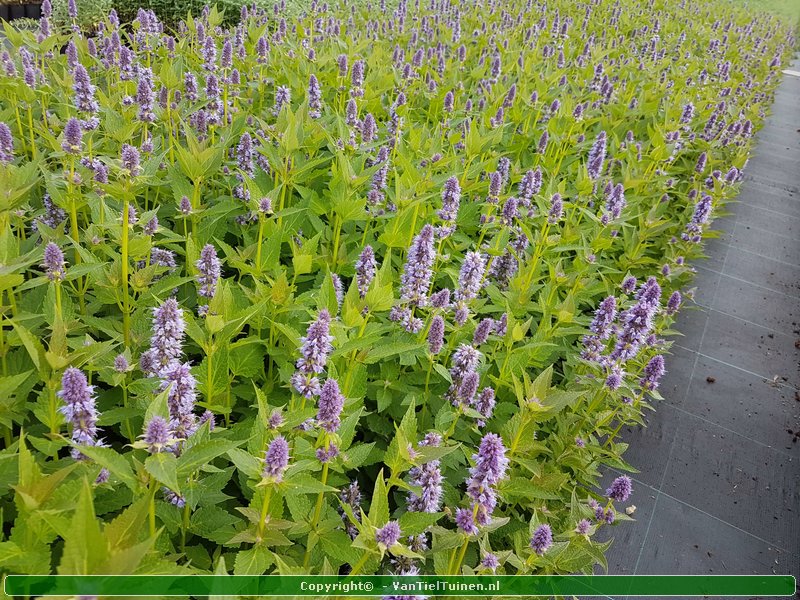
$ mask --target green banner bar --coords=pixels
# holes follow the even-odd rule
[[[198,575],[194,576],[156,575],[125,576],[105,575],[80,576],[74,575],[8,575],[4,582],[5,593],[11,596],[130,596],[138,597],[173,596],[308,596],[316,597],[351,596],[413,595],[466,597],[473,596],[715,596],[781,597],[793,596],[796,590],[794,577],[779,575],[687,575],[665,576],[654,575],[562,576],[356,576],[230,576]]]

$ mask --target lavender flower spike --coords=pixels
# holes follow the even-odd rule
[[[289,459],[289,446],[285,438],[279,434],[270,444],[265,453],[264,466],[262,475],[265,479],[269,479],[276,482],[280,482],[288,465]]]
[[[401,278],[401,297],[413,305],[426,306],[428,299],[428,292],[433,274],[432,268],[435,260],[436,252],[434,246],[434,229],[430,224],[426,224],[414,239],[409,249],[407,258]]]
[[[588,157],[587,168],[590,179],[597,180],[601,175],[606,155],[606,145],[607,139],[605,131],[601,131],[591,149]]]
[[[466,303],[476,298],[482,282],[486,266],[486,258],[482,253],[471,251],[466,254],[460,271],[458,287],[455,292],[455,299],[460,303]]]
[[[563,214],[563,204],[560,193],[555,193],[551,199],[551,207],[548,216],[548,223],[552,224],[556,224],[562,218]]]
[[[377,267],[377,263],[375,258],[374,251],[371,246],[367,245],[362,251],[355,265],[357,285],[361,299],[365,297],[372,281],[375,276]]]
[[[200,257],[196,264],[199,272],[198,279],[200,286],[199,295],[206,298],[212,298],[216,290],[216,286],[221,274],[220,262],[213,244],[206,244],[200,253]]]
[[[455,519],[456,524],[461,531],[467,535],[476,535],[479,531],[474,518],[472,509],[458,508],[456,512]]]
[[[544,554],[552,545],[553,541],[552,531],[549,525],[543,524],[536,528],[531,539],[530,546],[535,553],[540,556]]]
[[[665,373],[664,357],[660,355],[652,357],[645,367],[643,376],[640,380],[640,385],[645,389],[649,391],[657,390],[659,382]]]
[[[307,99],[308,97],[309,116],[312,118],[318,118],[321,116],[322,100],[322,96],[319,82],[314,74],[311,74],[309,80],[308,92]]]
[[[440,229],[441,237],[445,237],[451,234],[455,227],[455,223],[460,203],[461,191],[457,177],[450,177],[446,182],[442,194],[442,208],[436,213],[446,224]]]
[[[384,548],[389,548],[397,544],[402,534],[400,527],[397,521],[389,521],[386,525],[375,532],[375,539],[378,544]]]
[[[8,164],[14,159],[14,150],[12,133],[8,125],[4,122],[0,122],[0,164]]]
[[[476,462],[475,466],[470,469],[470,475],[473,480],[479,480],[490,485],[494,485],[504,478],[510,460],[505,455],[506,451],[501,438],[496,434],[492,433],[488,433],[481,440],[477,454],[473,455],[473,458]]]
[[[610,499],[621,502],[625,502],[630,497],[632,490],[632,486],[630,478],[625,475],[623,475],[616,478],[612,483],[610,487],[606,490],[606,494]]]
[[[147,451],[152,454],[162,452],[166,450],[170,440],[169,427],[167,421],[163,418],[156,415],[148,422],[143,437],[144,441],[147,446]]]
[[[65,126],[64,131],[64,138],[61,146],[65,153],[76,155],[80,154],[83,148],[83,144],[82,139],[83,133],[80,121],[74,117],[70,117]]]
[[[186,439],[194,432],[196,426],[196,417],[193,412],[196,401],[196,381],[190,371],[190,364],[174,360],[164,369],[162,374],[164,388],[169,387],[167,402],[170,416],[170,426],[176,438]]]
[[[320,373],[324,370],[327,358],[332,349],[331,343],[333,338],[329,333],[330,321],[331,317],[327,310],[323,309],[319,313],[317,320],[309,326],[305,337],[301,337],[301,352],[302,356],[297,362],[296,367],[302,372],[308,374]]]
[[[97,446],[97,429],[96,425],[98,415],[93,394],[93,386],[89,385],[86,377],[82,371],[73,367],[68,367],[62,375],[61,388],[57,394],[65,404],[60,410],[72,427],[72,440],[76,445],[85,446]],[[76,460],[81,460],[85,458],[78,449],[73,448],[72,457]]]
[[[433,319],[428,334],[428,344],[431,354],[437,354],[442,350],[444,339],[444,331],[445,325],[444,320],[441,315],[436,315]]]
[[[174,298],[168,298],[161,306],[153,309],[153,318],[151,342],[151,351],[157,370],[165,367],[170,361],[178,359],[182,353],[182,345],[184,337],[185,324],[182,310]]]
[[[420,487],[421,491],[419,496],[413,492],[409,493],[408,498],[408,505],[409,511],[433,513],[438,511],[443,493],[442,486],[443,477],[440,468],[440,464],[438,460],[433,460],[419,467],[413,467],[409,472],[411,485]]]
[[[48,277],[51,281],[59,281],[63,279],[65,275],[65,262],[63,253],[57,244],[51,242],[45,247],[43,265]]]
[[[317,423],[325,430],[330,433],[335,432],[341,424],[340,417],[344,405],[345,399],[341,393],[337,382],[334,378],[328,378],[321,388],[318,406]]]
[[[669,298],[666,307],[665,311],[667,315],[674,315],[678,310],[682,302],[682,297],[680,291],[675,291]]]

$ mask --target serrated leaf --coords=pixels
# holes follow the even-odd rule
[[[177,460],[173,454],[165,452],[161,452],[147,457],[144,464],[146,471],[160,483],[164,485],[174,492],[180,495],[180,488],[177,473]]]

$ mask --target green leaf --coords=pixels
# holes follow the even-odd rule
[[[305,473],[297,474],[286,480],[285,484],[287,489],[287,494],[291,493],[298,494],[328,492],[339,492],[336,488],[323,484],[317,479]]]
[[[139,484],[134,474],[129,461],[127,457],[118,453],[113,449],[109,447],[87,446],[75,446],[83,454],[91,459],[100,466],[105,468],[133,491],[137,492],[139,488]]]
[[[407,512],[400,517],[398,521],[401,529],[404,536],[417,535],[422,533],[427,530],[430,526],[435,524],[445,514],[441,512],[433,513]]]
[[[265,575],[269,567],[273,564],[272,553],[265,545],[259,544],[250,549],[241,551],[235,557],[233,575]]]
[[[369,520],[377,526],[381,526],[389,521],[389,509],[388,492],[384,478],[383,470],[381,470],[377,478],[374,489],[370,506],[369,515]]]
[[[177,460],[173,454],[164,452],[150,455],[146,460],[144,464],[146,471],[160,483],[164,485],[174,492],[180,495],[180,487],[178,482],[177,469]]]
[[[108,555],[108,547],[105,539],[101,532],[100,525],[95,515],[92,496],[92,490],[87,480],[84,480],[78,497],[69,532],[64,541],[64,549],[58,569],[58,574],[93,574]]]
[[[214,459],[241,445],[244,441],[237,442],[228,440],[211,440],[191,446],[177,459],[177,477],[181,479],[187,478],[195,471],[202,466],[209,463]]]
[[[323,551],[330,557],[334,559],[339,563],[356,564],[363,553],[353,547],[351,538],[344,532],[340,530],[333,530],[325,534],[320,537],[320,545]]]

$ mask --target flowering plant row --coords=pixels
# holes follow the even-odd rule
[[[366,5],[313,3],[296,18],[283,11],[243,10],[239,25],[227,30],[213,7],[169,32],[146,10],[127,28],[111,12],[95,37],[51,31],[48,0],[38,33],[5,28],[9,48],[0,54],[0,426],[5,447],[0,454],[0,569],[7,573],[573,573],[606,564],[597,530],[624,521],[632,482],[624,475],[599,488],[603,467],[629,471],[617,435],[656,400],[671,328],[711,218],[740,181],[752,136],[769,103],[782,58],[795,44],[790,29],[775,19],[705,2],[440,1]]]

